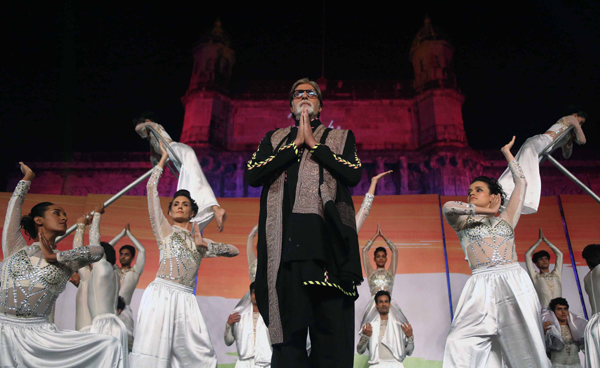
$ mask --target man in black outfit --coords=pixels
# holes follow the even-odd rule
[[[353,203],[348,187],[357,185],[361,179],[362,167],[356,153],[354,134],[350,131],[330,129],[321,124],[319,117],[322,107],[322,94],[316,82],[305,79],[295,82],[290,92],[290,106],[295,119],[295,126],[268,132],[247,165],[246,179],[252,187],[263,186],[260,208],[257,256],[256,295],[259,310],[269,329],[273,350],[272,367],[339,367],[348,368],[353,366],[354,324],[354,303],[358,296],[356,286],[363,281]],[[311,356],[307,356],[306,345],[308,331],[311,339]]]

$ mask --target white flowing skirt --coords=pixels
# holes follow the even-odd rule
[[[531,280],[519,264],[515,263],[474,271],[464,287],[456,311],[446,343],[444,355],[443,368],[463,367],[468,368],[502,367],[517,368],[545,368],[550,366],[545,350],[539,300]]]
[[[217,358],[205,323],[192,288],[157,278],[145,289],[138,312],[133,350],[131,356],[131,366],[143,368],[194,367],[213,368],[217,366]]]
[[[539,155],[552,141],[552,137],[546,134],[540,134],[535,136],[528,138],[519,150],[515,158],[519,163],[525,176],[527,183],[527,188],[524,203],[521,214],[532,214],[537,212],[539,205],[541,194],[541,182],[539,166]],[[507,196],[507,202],[511,195],[514,189],[514,183],[510,169],[507,168],[498,180]]]
[[[127,330],[128,336],[128,351],[131,352],[133,345],[134,337],[133,332],[134,334],[134,326],[133,313],[129,305],[127,305],[124,310],[122,310],[118,317],[124,324]]]
[[[93,367],[121,367],[123,353],[117,338],[75,331],[58,331],[55,325],[42,318],[19,318],[0,315],[0,367],[51,367],[70,368]]]
[[[595,313],[590,319],[586,327],[585,332],[585,347],[586,367],[600,367],[600,313]]]
[[[90,332],[102,335],[112,336],[118,339],[120,343],[124,358],[120,367],[125,368],[129,368],[128,349],[128,332],[124,323],[119,319],[117,315],[108,313],[97,316],[93,319]]]
[[[214,193],[203,172],[194,150],[186,144],[175,142],[171,142],[170,147],[175,153],[181,161],[182,165],[179,175],[177,190],[184,189],[189,191],[192,197],[196,202],[199,208],[198,213],[191,221],[196,222],[201,232],[215,216],[211,206],[219,205]]]

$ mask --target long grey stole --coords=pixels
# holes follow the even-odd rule
[[[267,197],[266,239],[267,245],[267,272],[269,311],[269,333],[272,344],[284,343],[283,330],[276,287],[277,277],[281,259],[283,231],[283,221],[282,208],[284,193],[285,172],[282,172],[270,186]],[[305,149],[301,159],[293,213],[312,214],[323,216],[323,204],[330,200],[336,201],[337,181],[326,168],[323,168],[323,183],[320,187],[320,196],[319,192],[319,163],[312,156],[308,149]],[[330,130],[325,143],[334,153],[340,155],[343,151],[348,131],[344,130]],[[271,138],[271,144],[274,149],[289,135],[292,127],[288,127],[274,132]],[[326,128],[324,125],[319,125],[313,133],[315,140],[319,143]]]

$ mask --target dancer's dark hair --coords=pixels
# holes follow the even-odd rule
[[[498,195],[498,193],[501,197],[501,205],[505,205],[504,204],[506,198],[506,194],[505,194],[501,185],[496,179],[490,177],[484,176],[480,176],[472,180],[471,184],[475,182],[480,181],[486,183],[490,191],[490,194]]]
[[[193,200],[189,191],[184,189],[183,189],[176,191],[173,197],[173,201],[170,202],[168,208],[170,212],[172,205],[172,204],[175,199],[180,196],[184,196],[185,197],[190,201],[192,209],[192,219],[198,212],[199,208],[195,200],[194,199]]]
[[[249,287],[249,291],[252,292],[254,289],[255,291],[255,282],[252,282]]]
[[[154,112],[150,111],[146,111],[141,114],[140,117],[136,118],[133,119],[133,125],[136,126],[141,123],[144,123],[146,119],[159,124],[159,120],[157,116]]]
[[[540,259],[538,258],[544,257],[544,256],[548,258],[549,261],[551,259],[550,256],[550,255],[547,251],[543,250],[537,252],[532,255],[532,260],[535,264]]]
[[[569,309],[569,305],[566,299],[560,297],[551,300],[549,306],[550,309],[554,312],[557,306],[559,305],[566,306],[568,310]]]
[[[389,300],[390,303],[391,301],[391,296],[389,292],[385,290],[379,290],[375,295],[374,299],[376,304],[377,304],[378,300],[379,297],[384,295],[388,296]]]
[[[378,252],[382,252],[387,255],[387,251],[386,248],[382,247],[377,247],[375,250],[374,254],[375,256]]]
[[[54,204],[50,202],[42,202],[37,204],[33,207],[28,215],[22,217],[20,223],[21,227],[29,237],[31,239],[36,239],[38,235],[38,231],[36,223],[34,221],[34,217],[43,217],[48,208]]]
[[[115,265],[116,261],[116,253],[113,247],[110,243],[104,242],[100,242],[100,244],[104,249],[104,253],[106,257],[107,263],[108,261],[111,265]]]
[[[582,253],[582,257],[586,260],[586,262],[591,269],[595,268],[599,263],[600,265],[600,244],[590,244],[585,247]]]
[[[130,254],[132,255],[132,259],[135,257],[136,251],[135,247],[131,246],[133,245],[125,245],[120,248],[119,252],[121,252],[121,250],[129,250]]]
[[[587,119],[587,113],[582,110],[580,106],[574,105],[570,105],[564,110],[563,115],[566,116],[576,114],[580,117]]]

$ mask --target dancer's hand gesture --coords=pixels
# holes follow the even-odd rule
[[[22,162],[19,162],[21,171],[24,175],[23,179],[21,180],[29,181],[33,180],[35,177],[35,173],[26,165]]]
[[[383,172],[375,176],[371,179],[371,182],[377,183],[381,178],[393,172],[393,170],[388,170],[390,171]]]
[[[169,158],[168,153],[162,141],[160,142],[161,158],[158,164],[156,165],[160,167],[160,168],[164,168],[165,165],[168,159]]]
[[[94,211],[95,213],[104,214],[105,212],[105,208],[103,203],[99,203],[94,207]]]
[[[84,214],[77,219],[76,223],[80,224],[89,225],[91,221],[91,218],[89,214]]]
[[[367,323],[363,328],[362,330],[363,334],[369,337],[373,336],[372,335],[373,330],[371,324],[369,323]]]
[[[407,338],[409,338],[413,336],[413,330],[411,325],[409,324],[411,323],[405,322],[407,323],[402,323],[401,326],[402,329]]]
[[[208,245],[203,239],[201,235],[201,232],[196,222],[192,222],[192,229],[194,237],[194,241],[197,247],[206,248],[206,250],[208,249]]]
[[[235,323],[239,322],[241,319],[241,317],[239,313],[237,312],[233,312],[235,313],[230,314],[227,321],[227,324],[231,326]]]
[[[491,198],[490,206],[489,208],[494,211],[494,214],[498,212],[500,208],[501,204],[501,195],[497,194],[495,195],[491,195],[492,199]]]
[[[547,321],[543,323],[543,328],[545,333],[546,332],[551,329],[552,325],[552,323],[548,321]]]
[[[504,155],[506,159],[509,163],[515,160],[514,157],[510,151],[514,144],[516,137],[517,136],[513,136],[511,141],[507,144],[501,148],[501,151]]]

